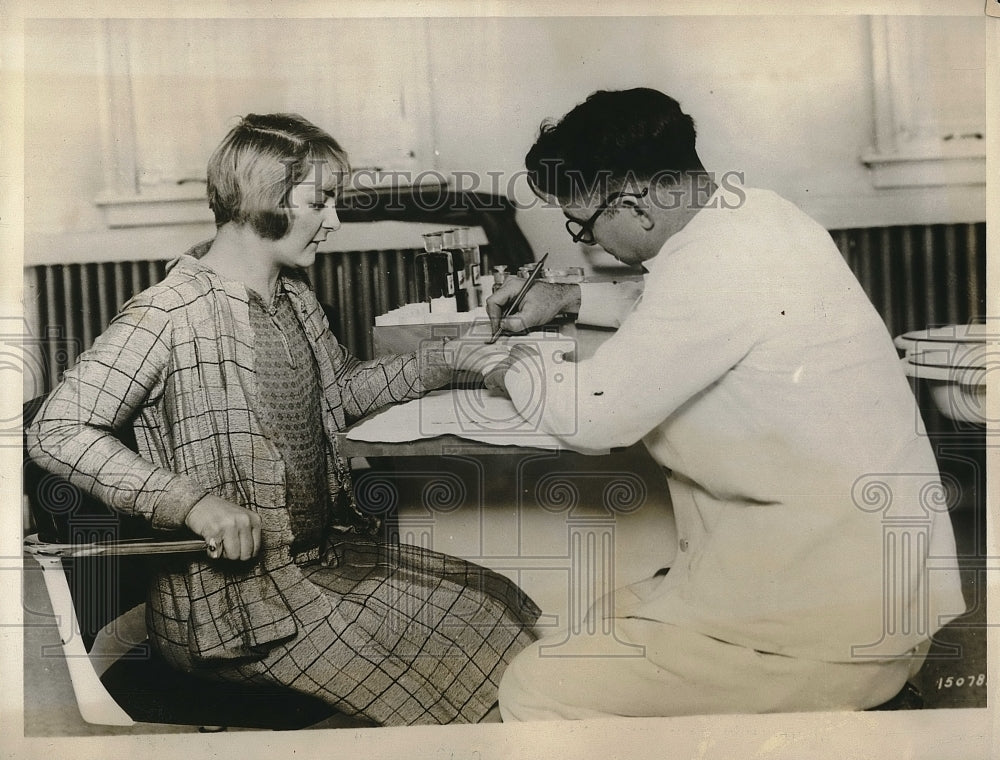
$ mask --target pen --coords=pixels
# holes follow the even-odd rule
[[[518,310],[527,292],[541,272],[544,264],[549,254],[546,252],[538,262],[531,272],[514,299],[502,315],[501,319],[491,337],[485,344],[494,344],[502,330],[501,326],[503,321]]]

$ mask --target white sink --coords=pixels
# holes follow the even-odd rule
[[[942,414],[953,420],[982,425],[987,423],[986,391],[989,366],[987,326],[981,322],[969,325],[951,325],[910,332],[895,338],[895,346],[905,353],[901,361],[907,375],[925,382],[933,401]]]

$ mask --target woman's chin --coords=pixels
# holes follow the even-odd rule
[[[315,242],[310,242],[298,257],[297,263],[299,267],[306,268],[311,266],[315,261],[319,244]]]

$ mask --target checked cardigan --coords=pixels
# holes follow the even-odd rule
[[[329,602],[304,577],[289,553],[292,536],[285,500],[284,463],[270,440],[253,368],[253,338],[246,286],[222,279],[196,259],[209,247],[205,242],[178,259],[161,282],[132,298],[52,393],[28,431],[29,453],[42,467],[65,477],[122,513],[145,517],[155,529],[179,529],[193,505],[210,492],[257,513],[262,521],[262,551],[258,561],[225,564],[225,571],[201,555],[157,576],[149,626],[154,635],[187,647],[193,658],[204,660],[256,657],[297,632],[289,610],[315,605],[329,608]],[[337,494],[349,486],[347,466],[335,449],[335,433],[348,422],[389,403],[415,398],[449,380],[451,372],[428,351],[365,362],[357,361],[333,338],[319,304],[304,277],[286,269],[278,280],[293,305],[313,351],[323,390],[322,414],[331,502],[338,503]],[[339,508],[330,527],[346,529],[364,522],[356,509]],[[140,453],[133,453],[116,439],[111,431],[132,423]],[[190,615],[170,615],[172,609],[188,609]]]

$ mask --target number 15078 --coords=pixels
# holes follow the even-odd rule
[[[983,686],[986,682],[986,673],[981,673],[977,675],[961,676],[956,677],[952,676],[938,678],[936,683],[938,690],[965,686],[969,687],[978,686]]]

